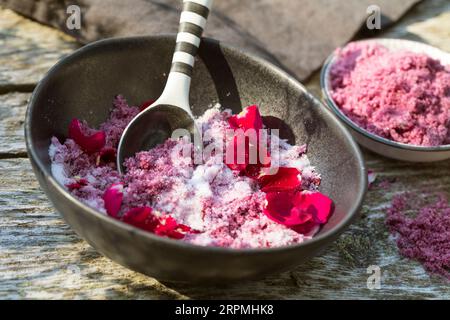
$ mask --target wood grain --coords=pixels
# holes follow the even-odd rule
[[[0,299],[59,299],[152,299],[223,298],[248,299],[263,298],[286,299],[315,299],[319,298],[338,299],[358,298],[369,299],[423,299],[450,298],[449,282],[427,274],[418,262],[401,258],[384,224],[385,211],[394,195],[406,191],[450,191],[450,161],[432,164],[411,164],[389,160],[365,151],[366,165],[378,174],[377,180],[368,193],[359,218],[342,236],[321,255],[291,271],[276,275],[263,280],[222,287],[204,287],[181,283],[163,283],[124,268],[97,253],[71,230],[54,210],[37,183],[25,154],[23,138],[23,119],[29,93],[17,93],[17,89],[29,90],[26,85],[33,86],[45,70],[58,58],[76,47],[72,40],[55,31],[22,18],[9,11],[0,9],[0,89],[13,92],[0,91]],[[423,2],[393,28],[387,31],[387,35],[408,37],[412,34],[446,49],[450,39],[438,26],[450,21],[448,1],[437,0]],[[370,264],[380,266],[382,274],[380,290],[368,290],[367,285],[367,268]],[[319,95],[317,75],[307,85],[314,92]],[[15,53],[23,45],[30,49],[30,53]],[[35,44],[45,38],[54,39],[43,44]],[[32,29],[34,40],[26,33]],[[7,67],[8,58],[15,61]],[[435,42],[437,31],[441,40]],[[35,58],[26,57],[34,51]],[[26,43],[27,36],[31,44]]]
[[[27,104],[30,94],[28,93],[10,93],[8,94],[0,95],[0,157],[3,158],[10,156],[26,156],[26,150],[24,138],[24,128],[23,128]]]
[[[48,27],[43,26],[24,18],[11,11],[0,8],[0,93],[10,90],[18,89],[23,91],[33,87],[49,68],[57,62],[60,58],[78,48],[79,46],[72,38],[62,33]]]

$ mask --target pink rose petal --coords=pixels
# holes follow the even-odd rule
[[[289,192],[271,192],[266,194],[266,204],[263,211],[265,215],[274,221],[284,225],[288,227],[292,227],[301,224],[305,223],[313,218],[310,213],[301,211],[295,208],[293,201],[296,194]]]
[[[183,224],[178,224],[176,220],[169,216],[157,218],[152,212],[152,208],[148,207],[141,207],[139,208],[134,208],[127,212],[122,218],[123,221],[127,223],[143,230],[151,232],[156,234],[156,235],[168,237],[174,239],[180,239],[184,238],[187,233],[198,233],[198,232]]]
[[[277,192],[290,191],[298,189],[301,187],[300,171],[296,168],[280,167],[275,174],[263,174],[259,176],[257,180],[260,186],[262,192]]]
[[[240,129],[249,130],[247,129],[261,130],[263,127],[263,123],[262,118],[260,114],[258,106],[253,105],[245,108],[242,112],[237,115],[232,115],[234,116],[229,117],[228,122],[231,127],[235,129],[242,128]]]
[[[240,129],[247,133],[247,130],[255,130],[257,135],[257,141],[256,146],[251,146],[250,137],[246,135],[245,138],[238,138],[240,134],[236,133],[231,140],[226,141],[226,154],[234,154],[233,160],[229,161],[225,155],[225,163],[231,170],[239,171],[243,174],[250,177],[255,177],[259,175],[261,168],[270,166],[270,156],[268,151],[265,147],[260,153],[262,147],[259,135],[263,125],[262,118],[256,105],[245,108],[240,114],[229,117],[228,122],[232,129]],[[250,163],[250,152],[256,152],[256,163]],[[261,152],[263,152],[264,159],[261,161]],[[243,150],[245,150],[243,155],[237,154]]]
[[[331,199],[324,195],[318,192],[313,193],[297,193],[293,200],[294,205],[300,210],[311,213],[315,220],[319,224],[323,224],[327,222],[330,215],[333,209],[333,203]]]
[[[154,232],[158,224],[158,220],[152,213],[152,208],[148,207],[140,207],[131,209],[122,217],[122,221],[145,231]]]
[[[86,179],[82,178],[80,179],[76,179],[76,181],[72,183],[66,185],[66,187],[70,190],[68,191],[78,190],[87,185],[88,185],[88,181]]]
[[[69,138],[74,140],[83,150],[89,154],[92,154],[101,150],[105,146],[106,140],[106,136],[104,131],[98,131],[90,135],[85,134],[82,127],[83,126],[81,121],[77,119],[73,119],[69,126]]]
[[[155,234],[162,236],[166,236],[170,238],[176,239],[180,239],[184,238],[185,234],[186,233],[182,230],[187,230],[191,231],[189,227],[183,225],[179,225],[174,218],[170,217],[168,217],[160,219],[159,223],[155,229]]]
[[[266,194],[266,203],[264,207],[263,212],[267,217],[276,222],[284,225],[298,232],[305,234],[312,230],[315,226],[326,223],[333,209],[333,202],[327,197],[319,192],[313,193],[304,193],[296,191],[298,192],[270,192]]]
[[[121,208],[123,197],[123,184],[121,183],[118,183],[114,184],[106,190],[103,196],[104,204],[107,214],[112,217],[117,218]]]

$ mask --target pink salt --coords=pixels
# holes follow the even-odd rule
[[[450,67],[441,65],[439,61],[433,59],[426,55],[404,51],[391,51],[381,45],[365,42],[349,43],[343,50],[337,50],[337,60],[332,67],[330,73],[333,99],[346,116],[359,126],[381,137],[407,144],[426,146],[436,146],[450,144]]]
[[[227,167],[223,162],[220,154],[210,156],[200,165],[192,165],[192,156],[184,156],[180,153],[173,156],[179,148],[191,144],[182,139],[175,141],[170,139],[149,151],[139,153],[134,157],[126,160],[127,173],[124,177],[120,177],[113,163],[97,166],[95,156],[87,156],[71,139],[67,139],[63,145],[54,137],[49,152],[52,162],[52,169],[55,177],[63,184],[67,185],[81,179],[86,179],[89,183],[72,192],[77,198],[100,211],[105,213],[103,197],[104,191],[114,183],[124,182],[124,195],[120,215],[135,207],[150,206],[160,215],[171,215],[179,224],[184,224],[200,232],[188,234],[181,240],[199,245],[238,248],[274,247],[299,243],[312,237],[319,227],[306,234],[302,234],[271,220],[262,213],[266,194],[260,191],[255,180],[238,174]],[[314,191],[320,182],[320,177],[308,161],[305,146],[292,146],[281,139],[279,153],[276,160],[279,165],[296,168],[301,172],[303,189]],[[139,111],[139,107],[129,107],[120,95],[114,100],[114,107],[108,120],[99,127],[106,132],[107,139],[106,147],[117,147],[120,136],[126,125]],[[225,132],[229,127],[227,118],[232,114],[228,111],[221,111],[216,107],[208,109],[205,114],[197,120],[197,124],[205,131],[210,129],[211,137],[206,143],[210,146],[224,144]]]
[[[386,222],[391,232],[396,238],[397,243],[400,253],[405,257],[419,261],[430,272],[438,274],[450,280],[450,206],[447,197],[442,194],[434,197],[430,194],[420,195],[409,193],[395,196],[390,207],[387,212],[387,218]],[[411,211],[415,212],[412,215],[407,213]],[[430,203],[425,203],[426,198]]]

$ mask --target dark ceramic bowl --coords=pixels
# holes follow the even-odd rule
[[[105,40],[87,45],[61,61],[51,69],[35,90],[30,102],[26,118],[25,130],[28,150],[33,167],[41,186],[66,221],[77,233],[102,254],[131,269],[162,280],[221,282],[262,277],[272,273],[287,270],[307,260],[333,242],[346,228],[355,217],[361,205],[367,186],[366,170],[359,148],[342,124],[295,80],[271,64],[209,39],[205,39],[201,47],[192,82],[191,99],[194,114],[201,115],[212,102],[218,102],[237,111],[249,104],[259,104],[266,123],[271,127],[281,128],[281,135],[298,144],[307,143],[309,147],[308,155],[323,177],[321,191],[331,197],[336,204],[335,213],[314,239],[295,246],[267,249],[255,249],[241,250],[197,246],[157,236],[140,230],[104,215],[80,202],[69,193],[51,175],[48,151],[51,136],[55,135],[62,140],[66,137],[69,122],[74,117],[87,120],[91,125],[98,125],[106,120],[114,96],[120,92],[133,104],[157,97],[162,92],[175,43],[175,36],[156,36]]]
[[[330,76],[330,72],[333,65],[337,60],[336,51],[328,57],[324,64],[321,73],[321,85],[323,98],[328,106],[347,126],[358,143],[370,150],[383,156],[399,160],[414,162],[432,162],[445,160],[450,158],[450,145],[444,145],[432,147],[419,146],[396,142],[374,134],[360,127],[344,114],[332,98],[332,92]],[[422,43],[414,41],[399,39],[380,39],[361,40],[360,42],[364,42],[380,44],[392,51],[406,50],[417,53],[423,53],[433,58],[438,60],[444,65],[450,65],[450,54],[432,46]]]

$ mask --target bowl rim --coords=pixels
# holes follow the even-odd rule
[[[359,183],[361,186],[355,202],[344,218],[331,229],[310,239],[300,243],[292,245],[267,248],[236,248],[196,245],[182,241],[159,236],[114,219],[85,204],[67,191],[52,175],[38,156],[31,138],[31,116],[38,96],[43,89],[44,85],[55,72],[78,56],[86,54],[100,46],[117,43],[130,43],[142,41],[148,42],[165,40],[174,42],[177,34],[160,34],[156,35],[106,38],[83,46],[61,59],[47,71],[34,90],[29,101],[26,113],[24,130],[27,150],[30,159],[39,171],[44,174],[44,179],[66,199],[80,209],[107,223],[111,223],[116,227],[138,236],[145,237],[149,240],[158,241],[166,245],[189,251],[201,251],[229,255],[252,255],[291,251],[316,244],[339,235],[353,220],[358,215],[368,188],[367,169],[360,148],[348,130],[322,102],[307,91],[307,89],[292,76],[264,59],[233,46],[219,41],[222,50],[238,58],[250,59],[252,63],[258,64],[266,68],[271,72],[289,81],[289,83],[307,95],[317,107],[319,107],[333,119],[340,130],[349,143],[352,149],[357,162],[359,163],[360,179]],[[202,38],[202,42],[217,44],[218,40],[211,38]]]
[[[450,144],[435,146],[427,146],[413,145],[394,141],[374,134],[359,126],[343,113],[341,109],[337,105],[331,95],[331,87],[329,79],[330,69],[337,60],[336,49],[325,61],[321,70],[320,81],[322,96],[325,101],[327,106],[331,109],[336,116],[352,129],[366,137],[377,142],[396,148],[412,151],[431,152],[446,152],[450,151]],[[436,52],[443,55],[448,55],[450,60],[450,53],[430,45],[422,42],[404,39],[390,38],[375,38],[373,39],[364,39],[351,42],[354,43],[365,43],[369,42],[382,44],[385,43],[411,44],[422,47],[425,49]],[[338,49],[344,48],[348,43],[347,44],[337,48]]]

